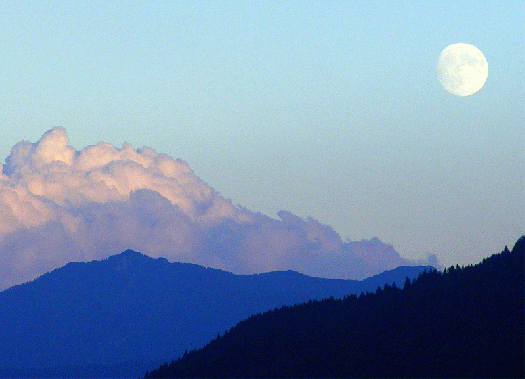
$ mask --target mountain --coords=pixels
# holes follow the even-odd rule
[[[507,248],[501,253],[487,258],[479,265],[464,267],[452,267],[442,273],[434,270],[423,273],[415,280],[406,282],[403,289],[387,285],[373,293],[351,296],[338,300],[332,299],[285,307],[248,318],[201,349],[187,353],[179,360],[164,364],[152,372],[146,374],[146,378],[187,377],[468,377],[524,377],[524,269],[525,235],[519,239],[511,252]]]
[[[362,281],[313,278],[291,271],[251,275],[240,275],[187,263],[170,263],[164,258],[154,259],[134,251],[129,250],[101,261],[70,263],[27,283],[12,287],[0,293],[0,377],[136,377],[159,365],[168,358],[178,357],[186,351],[203,346],[214,337],[251,315],[279,307],[327,297],[341,298],[349,294],[370,291],[387,282],[402,283],[407,276],[413,278],[428,267],[401,267]]]

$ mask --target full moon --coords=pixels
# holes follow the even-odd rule
[[[478,48],[472,45],[463,43],[456,43],[448,46],[441,52],[438,63],[438,77],[443,88],[454,95],[463,97],[471,95],[479,91],[484,85],[488,76],[488,64],[484,55]]]

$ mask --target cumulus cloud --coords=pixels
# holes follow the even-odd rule
[[[304,220],[287,211],[280,211],[276,219],[235,206],[195,175],[187,163],[147,148],[135,149],[125,142],[120,149],[103,142],[78,151],[70,146],[65,128],[58,127],[46,132],[36,144],[24,141],[15,145],[1,168],[0,183],[0,289],[32,279],[41,274],[72,261],[86,261],[105,258],[129,248],[137,250],[153,257],[165,257],[172,261],[190,262],[243,274],[268,271],[292,269],[314,276],[360,279],[410,262],[400,257],[393,247],[375,239],[357,242],[344,242],[332,228],[313,219]]]

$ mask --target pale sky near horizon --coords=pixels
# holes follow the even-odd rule
[[[443,264],[470,264],[513,244],[525,229],[525,7],[522,1],[495,2],[489,1],[141,1],[20,1],[0,3],[0,163],[5,161],[13,145],[22,140],[37,141],[45,131],[59,125],[66,128],[71,145],[79,150],[102,140],[120,147],[125,140],[137,148],[145,146],[187,161],[196,174],[233,203],[274,217],[281,209],[331,225],[344,239],[359,240],[375,237],[393,245],[403,258],[418,259],[435,253]],[[442,49],[455,42],[472,43],[484,53],[490,69],[486,85],[473,96],[459,98],[443,90],[436,77],[436,64]]]

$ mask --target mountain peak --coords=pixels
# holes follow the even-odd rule
[[[142,261],[151,260],[152,258],[142,253],[135,251],[131,249],[127,249],[121,253],[111,256],[106,259],[108,261],[123,261],[121,260],[130,261]]]
[[[119,254],[115,255],[118,257],[127,258],[137,259],[141,259],[145,257],[147,258],[151,258],[146,255],[142,253],[135,251],[131,249],[128,249],[123,252]]]
[[[123,252],[109,257],[103,261],[113,264],[116,264],[117,268],[120,269],[136,266],[141,266],[153,262],[168,262],[167,259],[163,258],[154,259],[142,253],[129,249],[128,249]]]

